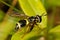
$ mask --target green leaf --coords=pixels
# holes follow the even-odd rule
[[[40,33],[41,33],[41,29],[39,27],[36,26],[36,27],[34,27],[32,31],[26,34],[24,34],[25,33],[25,30],[24,30],[25,28],[23,28],[13,35],[11,40],[36,40],[40,38],[41,35]],[[24,36],[23,35],[24,35]]]
[[[16,32],[12,37],[12,39],[11,40],[37,40],[42,35],[40,34],[41,33],[41,30],[39,28],[45,28],[47,26],[47,16],[42,16],[42,22],[41,23],[38,23],[38,26],[35,27],[35,25],[32,31],[28,33],[26,35],[23,34],[26,32],[26,29],[25,28],[22,28],[21,30],[18,30],[18,32]],[[42,14],[47,14],[41,2],[40,2],[40,0],[19,0],[19,3],[21,7],[25,14],[28,16],[36,16],[36,15],[40,15],[41,16]],[[24,35],[23,39],[22,37]],[[25,29],[25,30],[24,29]]]
[[[40,1],[41,0],[18,0],[19,3],[21,7],[25,14],[29,16],[42,15],[43,13],[46,14],[46,10],[45,9]]]
[[[49,33],[60,32],[60,25],[57,26],[49,31],[51,32]]]
[[[22,9],[27,16],[33,16],[40,15],[40,17],[43,13],[44,15],[47,14],[45,9],[43,5],[40,0],[18,0],[19,3]],[[47,16],[42,16],[42,21],[39,25],[39,27],[44,28],[47,26]]]
[[[60,40],[60,25],[59,25],[54,28],[50,30],[50,34],[53,34],[55,40]]]

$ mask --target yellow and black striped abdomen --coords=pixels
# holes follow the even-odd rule
[[[24,19],[25,20],[21,20],[16,23],[15,31],[16,30],[17,30],[21,28],[22,27],[26,26],[28,24],[28,20]]]

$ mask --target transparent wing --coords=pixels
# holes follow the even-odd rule
[[[16,17],[22,19],[26,19],[30,16],[28,16],[23,13],[19,13],[14,11],[10,14],[7,14],[13,17]]]

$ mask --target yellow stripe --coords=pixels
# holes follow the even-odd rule
[[[26,21],[26,25],[30,24],[29,23],[27,19],[25,19]]]

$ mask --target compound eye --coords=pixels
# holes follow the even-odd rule
[[[36,17],[37,17],[39,24],[42,20],[41,16],[37,15]]]
[[[39,22],[43,21],[42,20],[41,16],[39,16]]]

